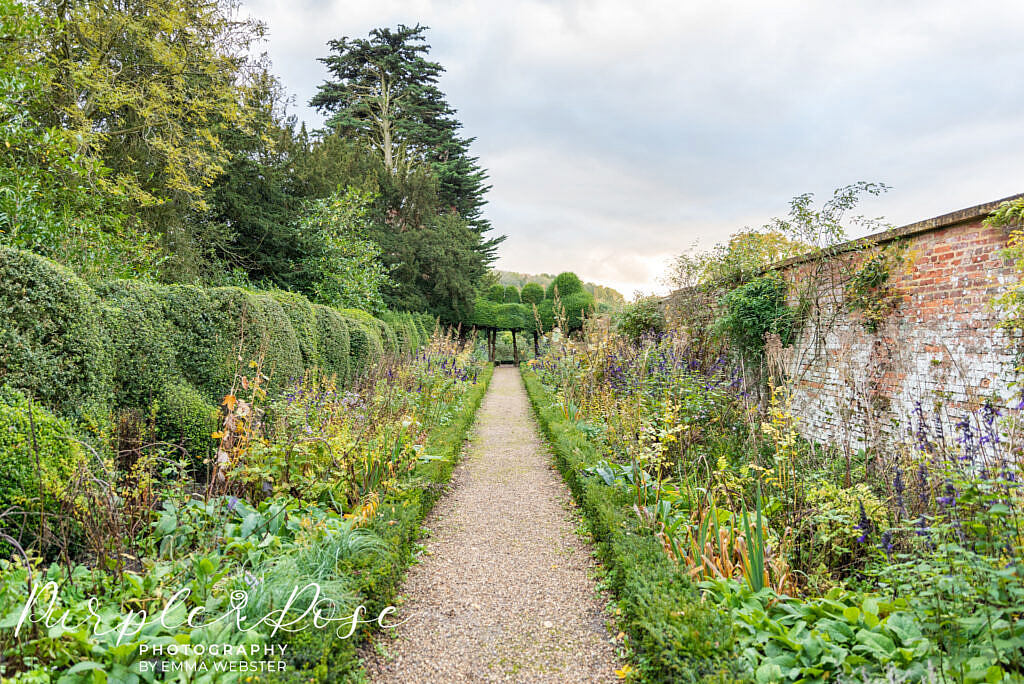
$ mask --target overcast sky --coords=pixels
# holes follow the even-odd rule
[[[466,0],[244,0],[244,8],[270,28],[266,50],[296,103],[295,113],[316,128],[323,119],[305,105],[327,74],[319,61],[330,38],[365,36],[373,27],[420,23],[430,27],[431,57],[448,69],[440,84],[492,179],[487,214],[498,232],[507,235],[497,268],[528,272],[576,271],[584,279],[614,286],[624,293],[660,291],[667,261],[696,242],[706,248],[744,227],[757,227],[786,212],[790,197],[808,191],[824,199],[837,187],[861,180],[886,182],[893,190],[864,204],[863,212],[900,225],[1024,191],[1024,4],[1021,0],[833,1],[727,0],[580,0],[576,1]]]

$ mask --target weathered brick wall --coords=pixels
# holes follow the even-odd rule
[[[983,220],[997,206],[996,202],[900,228],[871,238],[879,246],[846,252],[826,264],[795,260],[778,268],[799,289],[815,281],[819,307],[812,310],[792,347],[768,351],[794,381],[793,406],[807,438],[854,446],[882,442],[915,429],[922,415],[932,426],[937,415],[947,427],[990,400],[1002,405],[1018,397],[1021,390],[1011,387],[1016,363],[1014,349],[998,324],[998,315],[990,302],[1015,277],[1011,265],[1000,254],[1008,236],[1004,229],[984,225]],[[878,249],[899,247],[905,261],[890,272],[894,305],[872,333],[864,326],[864,316],[847,304],[844,286],[853,272]]]

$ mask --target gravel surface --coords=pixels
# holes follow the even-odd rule
[[[421,563],[411,568],[402,590],[405,601],[388,622],[408,621],[393,630],[385,630],[363,656],[368,673],[377,682],[453,682],[478,681],[573,682],[617,681],[613,671],[620,666],[602,608],[604,603],[590,576],[594,565],[588,545],[574,532],[578,521],[570,496],[539,435],[518,371],[512,368],[497,368],[476,420],[467,455],[454,472],[451,492],[439,501],[424,525],[432,531]]]

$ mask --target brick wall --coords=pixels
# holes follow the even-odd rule
[[[793,407],[806,437],[819,441],[857,446],[883,442],[915,429],[921,414],[931,425],[937,416],[949,427],[990,399],[1000,404],[1019,398],[1020,390],[1011,387],[1017,360],[990,302],[1015,276],[1011,266],[999,253],[1006,243],[1007,231],[982,224],[1001,200],[899,228],[847,244],[839,255],[825,263],[793,259],[774,268],[788,280],[806,291],[808,282],[815,283],[817,307],[812,307],[793,345],[784,349],[769,344],[768,358],[782,366],[794,383]],[[865,329],[863,314],[850,308],[844,286],[862,263],[883,248],[903,254],[903,262],[889,271],[893,305],[882,317],[875,333]]]

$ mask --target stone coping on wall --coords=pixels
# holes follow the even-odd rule
[[[980,204],[852,240],[840,244],[832,248],[832,256],[853,251],[869,245],[882,245],[895,240],[918,235],[986,217],[1004,203],[1024,198],[1024,192],[999,199]],[[764,271],[782,270],[819,257],[815,252],[789,258],[766,267]],[[664,303],[690,290],[682,289],[670,292],[660,300]]]
[[[1024,192],[1011,196],[977,205],[852,240],[839,244],[833,248],[833,255],[856,250],[867,245],[882,245],[895,240],[918,235],[986,217],[992,213],[1003,203],[1024,198]],[[795,256],[769,266],[767,270],[780,270],[819,257],[814,253]]]

